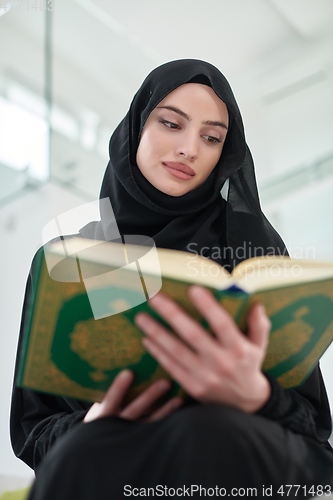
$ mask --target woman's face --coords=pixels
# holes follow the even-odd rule
[[[181,86],[166,96],[150,114],[143,129],[136,157],[138,167],[147,180],[156,188],[166,194],[177,197],[183,195],[199,186],[207,179],[219,160],[227,133],[229,120],[227,108],[223,101],[216,95],[212,88],[202,84],[189,83]]]

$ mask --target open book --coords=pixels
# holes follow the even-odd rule
[[[29,298],[17,385],[49,393],[91,401],[100,401],[118,372],[126,366],[135,372],[135,380],[127,398],[131,400],[153,381],[164,376],[170,378],[141,344],[143,333],[134,323],[134,317],[140,311],[147,312],[164,325],[170,328],[147,303],[147,298],[152,297],[161,289],[210,331],[208,324],[191,302],[187,294],[188,285],[195,283],[208,287],[226,310],[231,314],[242,331],[246,334],[246,317],[254,302],[262,302],[272,323],[269,346],[262,370],[276,377],[284,388],[293,388],[303,383],[333,339],[333,263],[293,260],[286,257],[261,257],[247,260],[238,265],[231,275],[221,266],[206,258],[193,253],[156,248],[152,240],[145,238],[145,246],[132,244],[136,237],[125,236],[125,243],[101,242],[79,238],[68,238],[49,245],[39,251],[34,288]],[[183,393],[175,383],[169,397]]]

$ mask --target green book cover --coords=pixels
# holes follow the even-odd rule
[[[118,313],[95,319],[91,305],[95,301],[99,305],[107,295],[110,307],[124,308],[125,303],[144,291],[149,279],[143,270],[144,281],[136,279],[132,269],[124,271],[112,285],[87,293],[85,282],[71,280],[71,269],[77,269],[77,254],[73,253],[69,259],[70,265],[65,273],[69,281],[56,281],[50,277],[43,250],[39,251],[36,268],[34,289],[28,298],[27,314],[17,382],[19,386],[57,395],[90,401],[101,401],[117,373],[124,368],[130,368],[135,374],[134,383],[128,394],[128,402],[159,378],[169,376],[142,346],[141,340],[144,334],[134,323],[134,317],[140,311],[148,312],[170,330],[170,328],[144,300],[137,300],[138,305]],[[251,292],[242,287],[242,280],[233,280],[231,276],[205,279],[189,278],[182,270],[186,252],[170,251],[159,252],[162,263],[172,261],[172,270],[161,264],[162,290],[209,330],[207,323],[200,315],[188,297],[187,290],[190,282],[205,284],[233,317],[245,335],[248,310],[256,302],[263,303],[272,323],[269,346],[262,370],[270,373],[286,388],[291,388],[302,384],[333,339],[333,265],[319,266],[318,278],[303,278],[303,282],[283,281],[277,286],[255,279],[259,284],[259,289]],[[94,280],[96,276],[117,268],[117,264],[86,261],[81,269]],[[183,393],[182,389],[174,382],[169,397]]]

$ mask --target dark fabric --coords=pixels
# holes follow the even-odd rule
[[[124,422],[114,417],[86,424],[79,424],[90,406],[86,402],[57,397],[18,388],[14,381],[11,416],[11,439],[15,454],[35,470],[41,463],[33,498],[124,498],[110,494],[125,481],[157,481],[189,481],[197,477],[209,483],[218,484],[221,470],[226,467],[222,480],[238,487],[251,476],[251,481],[262,481],[267,472],[267,482],[280,481],[284,484],[303,480],[305,471],[319,482],[332,473],[332,453],[327,441],[331,431],[331,420],[327,397],[320,370],[318,365],[303,385],[295,390],[283,390],[274,379],[269,378],[272,390],[270,399],[257,415],[247,415],[242,412],[213,405],[207,415],[204,409],[181,409],[162,421],[150,424]],[[261,211],[251,155],[246,143],[240,113],[228,83],[217,69],[203,61],[185,60],[166,64],[150,73],[135,97],[128,113],[110,139],[110,160],[104,178],[100,197],[110,199],[121,235],[140,234],[153,237],[157,246],[201,252],[218,262],[231,270],[237,263],[253,254],[286,253],[284,244]],[[228,107],[230,122],[226,142],[219,162],[205,183],[195,190],[177,198],[161,193],[144,178],[135,163],[136,152],[143,126],[152,109],[170,92],[182,84],[194,81],[210,85]],[[113,223],[101,204],[101,221],[90,223],[79,232],[83,237],[109,240]],[[20,354],[25,316],[29,294],[34,285],[34,263],[28,281],[23,310],[17,362]],[[227,203],[219,193],[226,179],[230,182]],[[236,415],[243,428],[235,430],[230,419],[225,420],[225,415]],[[191,417],[193,410],[205,416],[201,424]],[[243,465],[241,475],[237,467],[238,459]],[[197,440],[191,448],[190,442],[195,433]],[[248,428],[245,447],[242,437]],[[193,425],[187,426],[187,415]],[[210,428],[211,419],[217,424]]]
[[[271,396],[264,406],[256,413],[277,422],[284,427],[293,431],[316,439],[321,442],[325,443],[331,431],[331,420],[327,396],[319,367],[318,365],[302,386],[294,389],[284,390],[272,375],[266,374],[271,386]],[[327,443],[327,449],[332,448]],[[315,397],[319,393],[320,399]]]
[[[153,496],[151,488],[158,492],[167,487],[168,496],[182,497],[186,488],[190,492],[193,484],[192,496],[196,498],[208,496],[215,498],[231,496],[234,488],[244,488],[237,497],[268,498],[263,493],[263,485],[273,499],[282,498],[277,492],[281,485],[295,485],[288,496],[294,499],[297,485],[302,486],[297,498],[311,498],[310,486],[325,485],[326,494],[332,484],[333,454],[317,445],[314,441],[287,430],[275,423],[257,415],[249,415],[239,410],[217,405],[193,405],[182,409],[160,422],[145,423],[129,422],[113,417],[108,417],[86,424],[77,425],[73,431],[58,442],[37,471],[37,478],[28,500],[67,500],[80,499],[116,500],[124,498],[132,491],[138,496],[140,491],[133,488],[143,488],[140,496]],[[173,489],[181,488],[175,496]],[[200,487],[208,489],[206,494]]]

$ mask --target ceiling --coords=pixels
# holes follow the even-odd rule
[[[269,70],[332,41],[333,2],[329,0],[213,0],[206,4],[199,0],[124,0],[57,0],[52,11],[52,31],[54,67],[53,77],[57,79],[58,70],[74,68],[82,75],[82,79],[97,83],[111,94],[116,93],[119,98],[128,103],[128,94],[132,95],[147,73],[156,65],[172,59],[189,58],[204,59],[218,66],[231,81],[239,82],[248,72]],[[20,33],[20,38],[29,37],[39,47],[34,58],[41,57],[44,46],[44,13],[19,10],[15,5],[0,20],[0,26]]]
[[[333,56],[333,0],[211,0],[206,3],[196,0],[56,0],[50,13],[52,50],[52,84],[53,102],[74,117],[81,129],[91,118],[104,139],[104,156],[97,159],[90,151],[91,157],[84,160],[84,151],[75,153],[72,144],[67,147],[62,139],[55,141],[58,147],[53,160],[59,176],[66,176],[64,164],[71,165],[70,177],[74,179],[85,178],[82,188],[91,186],[95,190],[100,181],[107,156],[107,138],[127,111],[130,100],[146,75],[157,65],[170,60],[182,58],[194,58],[207,60],[220,68],[232,85],[243,113],[256,154],[259,178],[277,170],[260,144],[259,126],[265,127],[264,117],[267,107],[307,87],[332,78]],[[0,59],[0,94],[5,95],[8,82],[20,82],[32,91],[43,96],[45,80],[44,50],[45,46],[45,12],[28,10],[24,3],[20,10],[16,4],[0,19],[0,46],[7,46]],[[80,176],[73,177],[73,166],[79,165]],[[268,116],[274,134],[275,114]],[[91,168],[95,164],[98,175],[91,179]],[[297,164],[297,151],[292,157]]]

